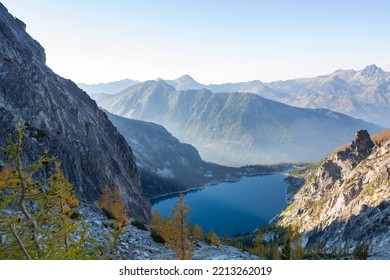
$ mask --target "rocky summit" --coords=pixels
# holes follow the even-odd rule
[[[65,175],[75,188],[78,196],[83,201],[92,203],[100,197],[101,189],[106,185],[111,187],[119,186],[121,197],[131,216],[147,221],[150,217],[150,206],[141,189],[139,172],[136,166],[132,151],[123,137],[111,123],[104,112],[99,109],[94,101],[71,81],[56,75],[45,63],[45,53],[43,47],[25,32],[26,26],[23,22],[9,14],[6,8],[0,3],[0,145],[5,146],[8,133],[13,133],[16,119],[20,118],[25,124],[27,129],[25,142],[24,163],[33,162],[48,148],[50,154],[58,157],[62,164],[62,168]]]
[[[389,132],[376,135],[371,139],[367,131],[359,131],[352,142],[329,155],[319,164],[308,172],[304,179],[304,184],[295,195],[290,205],[278,218],[278,223],[283,226],[294,225],[298,227],[307,246],[320,243],[331,249],[337,247],[347,248],[351,252],[357,243],[370,245],[370,257],[376,259],[389,258],[390,236],[390,141],[388,136]]]

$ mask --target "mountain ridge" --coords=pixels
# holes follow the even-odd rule
[[[340,69],[328,74],[321,75],[316,77],[304,78],[290,79],[264,83],[258,80],[244,82],[215,84],[201,84],[188,75],[184,75],[174,80],[163,80],[179,91],[207,89],[215,93],[226,92],[234,92],[253,93],[258,94],[266,98],[294,106],[306,108],[323,108],[328,109],[349,115],[356,118],[376,123],[385,127],[390,127],[390,123],[387,121],[390,117],[390,73],[384,71],[379,67],[374,64],[371,64],[360,70],[344,70]],[[126,90],[123,86],[120,90]]]
[[[318,151],[324,155],[343,143],[347,142],[348,135],[361,128],[367,127],[375,132],[382,130],[379,127],[338,113],[323,109],[306,109],[294,107],[267,99],[255,94],[245,93],[213,93],[207,89],[179,91],[162,80],[145,82],[137,84],[115,95],[98,95],[94,98],[100,106],[112,113],[134,119],[154,122],[165,127],[182,142],[194,145],[202,157],[207,161],[225,165],[238,166],[248,164],[256,164],[295,161],[312,161],[321,156]]]

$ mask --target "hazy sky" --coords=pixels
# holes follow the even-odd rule
[[[264,81],[313,76],[330,73],[338,69],[361,69],[370,64],[375,64],[390,72],[390,1],[370,0],[336,0],[318,1],[308,0],[153,0],[1,0],[11,13],[25,22],[29,33],[42,44],[46,51],[48,65],[57,73],[76,82],[98,83],[128,78],[142,81],[157,78],[173,79],[188,73],[201,83],[214,83],[244,81],[258,79]]]

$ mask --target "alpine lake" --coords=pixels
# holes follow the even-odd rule
[[[199,224],[202,228],[206,235],[212,227],[219,237],[239,235],[254,231],[258,227],[267,223],[284,209],[286,205],[286,198],[287,184],[283,181],[288,172],[288,170],[274,174],[250,177],[244,177],[240,180],[235,182],[224,182],[207,186],[203,188],[189,191],[184,193],[184,200],[190,209],[189,218],[192,225]],[[152,207],[152,211],[158,210],[162,218],[168,214],[175,205],[179,194],[172,194],[150,200]]]

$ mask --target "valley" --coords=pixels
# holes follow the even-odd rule
[[[380,126],[360,120],[335,112],[323,109],[309,109],[294,107],[267,99],[255,94],[245,93],[214,93],[206,89],[196,90],[178,91],[162,80],[143,82],[130,87],[120,93],[112,95],[95,95],[94,97],[98,105],[110,112],[124,117],[156,123],[165,127],[182,142],[191,144],[198,150],[200,155],[204,160],[222,165],[237,166],[286,162],[317,161],[337,147],[347,142],[350,136],[356,131],[363,128],[375,133],[383,130]]]
[[[239,181],[242,177],[268,174],[275,173],[290,167],[292,165],[287,163],[282,163],[271,165],[251,165],[240,167],[228,167],[204,161],[200,156],[197,150],[191,145],[182,143],[174,137],[163,127],[154,123],[135,120],[117,116],[110,113],[106,112],[111,121],[125,138],[129,145],[132,147],[141,176],[141,183],[146,196],[152,198],[171,193],[176,193],[190,189],[198,188],[219,183],[223,181]]]
[[[260,259],[390,259],[390,131],[384,129],[390,126],[390,74],[374,64],[359,70],[339,70],[327,75],[263,83],[259,80],[219,84],[200,84],[187,74],[173,81],[160,79],[143,81],[124,79],[117,82],[91,84],[74,82],[57,74],[47,65],[45,49],[27,33],[27,24],[13,16],[0,2],[0,259]]]

